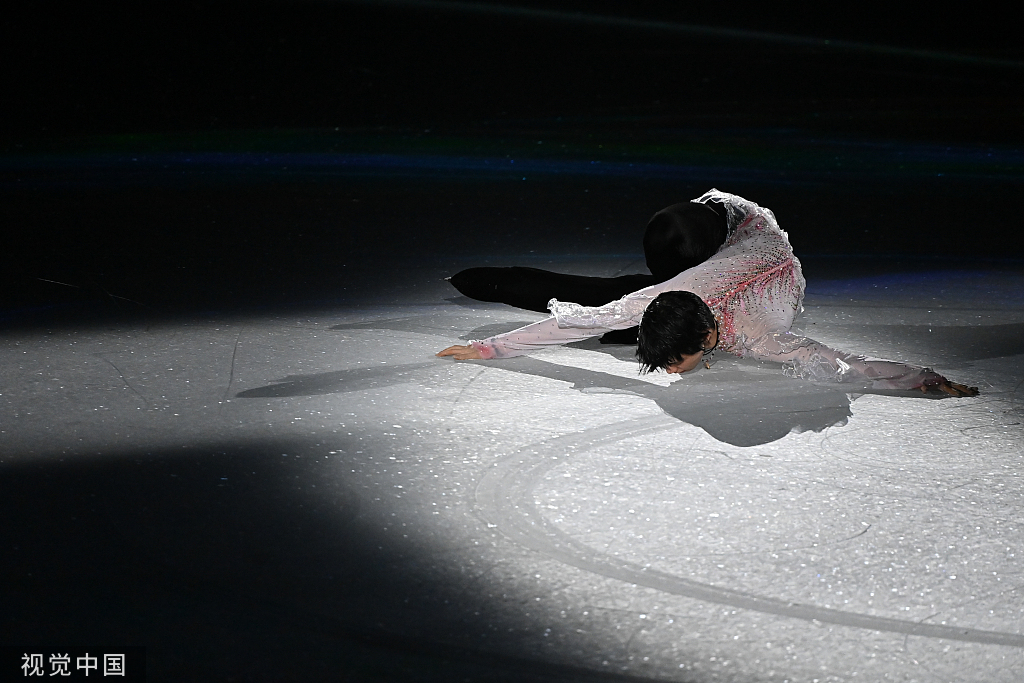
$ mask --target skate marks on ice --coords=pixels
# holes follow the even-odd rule
[[[926,325],[884,325],[880,324],[860,325],[831,325],[828,331],[831,335],[869,348],[880,340],[892,346],[891,352],[895,355],[913,354],[925,359],[930,363],[960,364],[977,360],[1008,357],[1024,354],[1024,323],[1009,323],[996,325],[962,326]]]
[[[537,443],[517,451],[497,462],[479,481],[475,493],[476,510],[485,522],[515,542],[565,564],[621,581],[697,600],[808,621],[930,638],[1024,648],[1024,635],[1013,633],[928,623],[929,618],[910,620],[861,613],[778,598],[690,579],[655,568],[643,558],[631,561],[598,550],[561,529],[542,512],[543,502],[537,488],[555,470],[598,449],[645,437],[669,432],[680,427],[679,423],[665,415],[610,424],[581,433],[568,434]],[[861,529],[838,541],[848,541],[864,534],[868,529]]]
[[[440,366],[436,359],[426,361],[407,363],[390,363],[312,374],[290,375],[274,380],[268,385],[239,392],[237,398],[272,398],[339,394],[373,389],[398,384],[414,382],[429,385],[437,381],[437,372]],[[333,325],[330,330],[353,333],[393,332],[412,335],[416,337],[429,334],[449,334],[449,327],[430,316],[413,314],[409,315]],[[494,324],[495,334],[517,326],[528,325],[530,321]]]
[[[290,375],[274,381],[269,385],[242,391],[235,394],[239,398],[280,398],[285,397],[327,395],[362,391],[415,381],[425,370],[436,369],[436,362],[421,362],[404,364],[383,365],[303,375]]]

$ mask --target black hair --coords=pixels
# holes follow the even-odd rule
[[[690,291],[668,291],[660,294],[649,304],[643,315],[639,328],[636,356],[641,366],[641,373],[647,373],[680,361],[681,356],[700,352],[709,332],[716,329],[716,321],[710,309],[700,297]]]
[[[643,242],[647,265],[653,275],[660,281],[664,281],[687,269],[704,262],[717,252],[727,237],[727,222],[723,208],[695,202],[685,202],[670,206],[656,213],[651,219],[646,229]]]

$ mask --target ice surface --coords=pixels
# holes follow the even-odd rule
[[[1024,609],[1019,555],[1024,544],[1024,404],[1021,399],[1024,310],[1014,298],[982,310],[971,301],[933,298],[924,309],[910,295],[856,296],[854,303],[813,288],[800,324],[840,348],[931,364],[954,379],[982,387],[980,398],[939,400],[901,395],[853,395],[783,377],[777,366],[723,357],[713,368],[686,377],[638,376],[630,349],[589,343],[504,361],[455,363],[432,353],[482,330],[512,329],[536,314],[461,300],[432,272],[404,298],[292,316],[207,319],[166,325],[97,327],[8,334],[1,342],[0,445],[7,518],[18,524],[15,573],[32,601],[15,602],[18,619],[36,608],[69,633],[99,632],[116,640],[131,613],[144,640],[186,653],[201,647],[184,635],[168,636],[176,618],[210,622],[195,636],[219,642],[237,628],[252,641],[298,638],[266,605],[285,605],[316,642],[322,623],[475,652],[485,668],[520,659],[661,680],[812,680],[1019,681],[1024,675]],[[31,576],[86,575],[90,570],[42,543],[41,533],[72,544],[112,577],[127,563],[149,578],[141,583],[96,577],[115,616],[100,618],[81,578],[72,583],[74,616],[61,617]],[[223,626],[201,605],[213,599]],[[66,570],[43,565],[69,560]]]

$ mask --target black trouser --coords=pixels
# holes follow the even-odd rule
[[[572,302],[587,306],[601,306],[647,286],[657,284],[658,280],[652,275],[637,274],[608,278],[562,274],[529,267],[478,267],[461,271],[450,278],[451,284],[467,297],[482,301],[503,303],[519,308],[540,312],[548,312],[547,304],[553,298],[566,302]]]
[[[547,313],[547,305],[551,298],[588,306],[601,306],[645,287],[656,284],[660,281],[652,275],[638,274],[607,278],[562,274],[529,267],[480,267],[464,270],[451,277],[449,282],[465,296],[482,301],[504,303],[518,308]],[[636,344],[637,338],[637,327],[606,333],[601,339],[602,343]]]

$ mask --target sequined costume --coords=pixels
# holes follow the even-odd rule
[[[719,321],[719,348],[739,356],[783,363],[786,375],[822,382],[854,382],[880,389],[908,389],[940,383],[942,377],[926,368],[850,354],[790,332],[795,316],[801,311],[805,285],[799,260],[795,257],[786,233],[781,230],[772,212],[738,196],[712,189],[693,202],[718,202],[727,210],[729,231],[726,241],[712,258],[664,282],[640,290],[598,308],[553,300],[547,306],[553,315],[545,320],[488,339],[470,342],[485,359],[517,356],[546,347],[578,341],[613,330],[625,329],[638,325],[648,304],[663,291],[683,290],[694,292],[704,300]]]

